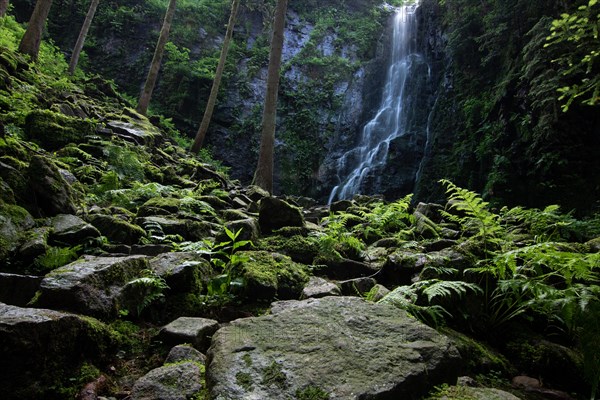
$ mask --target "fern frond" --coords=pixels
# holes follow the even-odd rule
[[[419,282],[423,287],[422,291],[424,295],[426,295],[429,302],[430,302],[437,298],[449,298],[456,294],[459,298],[467,294],[467,292],[471,291],[477,294],[483,294],[483,291],[477,284],[460,281],[448,281],[433,279],[435,280],[423,281]]]

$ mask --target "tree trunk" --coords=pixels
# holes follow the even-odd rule
[[[239,4],[239,0],[233,0],[228,26],[215,76],[203,118],[190,152],[198,153],[201,148],[208,129],[217,98],[220,85],[224,69],[229,47],[232,36],[237,14]]]
[[[81,52],[88,32],[99,2],[101,0],[92,0],[84,21],[83,25],[80,32],[71,56],[69,67],[69,74],[72,75],[74,74],[79,58]]]
[[[279,72],[283,45],[285,20],[288,0],[278,0],[276,6],[270,52],[265,103],[263,114],[261,141],[258,164],[254,177],[254,184],[266,190],[271,194],[273,191],[273,172],[274,146],[276,122],[276,114],[279,79],[280,77]]]
[[[176,0],[170,0],[160,33],[146,81],[138,102],[137,111],[142,114],[146,115],[149,104],[158,75],[164,51],[165,46],[168,40],[170,29],[176,6]]]
[[[6,14],[9,4],[9,0],[0,0],[0,17],[4,17]]]
[[[34,10],[31,17],[26,31],[22,39],[18,50],[20,53],[30,55],[32,60],[36,61],[38,56],[41,39],[47,17],[52,4],[52,0],[37,0]]]

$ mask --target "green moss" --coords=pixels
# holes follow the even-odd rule
[[[425,400],[434,400],[438,399],[449,400],[477,400],[480,398],[473,395],[469,387],[463,386],[449,386],[446,384],[442,384],[444,385],[437,386],[432,392]]]
[[[281,365],[274,360],[270,366],[263,368],[262,373],[262,384],[267,385],[273,385],[277,386],[283,390],[287,385],[287,378],[285,374],[282,370]]]
[[[309,386],[303,389],[298,389],[295,394],[296,400],[330,400],[330,395],[318,387],[314,386]]]
[[[276,296],[280,298],[294,298],[301,292],[304,285],[309,280],[308,268],[307,266],[293,262],[289,257],[278,254],[274,254],[264,251],[248,251],[240,253],[248,260],[241,266],[241,275],[246,283],[246,292],[249,297],[266,299]]]
[[[248,373],[239,371],[236,375],[236,383],[247,391],[249,392],[253,390],[253,384],[251,375]]]
[[[290,237],[274,236],[268,237],[260,241],[259,248],[270,251],[276,251],[291,257],[294,261],[306,264],[312,264],[315,258],[319,253],[319,248],[318,239],[314,237],[306,237],[297,234]]]
[[[48,110],[33,110],[27,116],[25,122],[25,132],[28,138],[36,142],[45,148],[50,150],[57,149],[67,144],[81,142],[87,136],[95,133],[96,123],[92,121],[78,118],[70,117]]]
[[[509,376],[516,372],[509,362],[504,356],[493,349],[486,344],[475,340],[461,333],[455,331],[449,328],[443,328],[441,332],[451,338],[458,350],[464,360],[467,360],[467,367],[469,372],[480,373],[486,373],[492,371],[499,371],[504,375]]]
[[[252,361],[251,357],[249,353],[246,353],[242,358],[242,359],[247,367],[251,367],[252,365]]]
[[[156,197],[149,200],[142,205],[143,208],[160,208],[167,211],[174,213],[178,212],[181,206],[181,199],[170,197]]]

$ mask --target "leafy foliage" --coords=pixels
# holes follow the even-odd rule
[[[128,295],[133,299],[131,300],[135,305],[135,316],[139,317],[147,307],[163,298],[164,298],[164,291],[169,288],[165,281],[162,277],[158,276],[151,270],[142,270],[141,277],[134,279],[127,284]],[[120,311],[123,314],[127,314],[131,311],[125,309]]]
[[[559,100],[563,100],[562,110],[566,112],[573,102],[577,100],[584,104],[593,106],[600,103],[600,83],[598,63],[600,56],[599,44],[600,8],[597,0],[589,0],[588,5],[581,5],[573,13],[562,13],[560,17],[552,22],[551,33],[547,38],[546,46],[557,46],[566,44],[567,51],[553,61],[560,65],[562,75],[574,83],[557,89],[560,94]]]

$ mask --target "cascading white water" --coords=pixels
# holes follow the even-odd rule
[[[418,3],[400,7],[395,14],[393,22],[392,52],[390,60],[381,103],[375,117],[364,126],[358,146],[347,152],[338,159],[336,164],[337,174],[340,183],[334,187],[329,197],[329,203],[339,199],[347,199],[360,192],[362,183],[369,172],[376,168],[384,165],[388,155],[389,145],[392,140],[406,133],[407,115],[407,93],[406,88],[411,79],[411,75],[415,67],[423,62],[422,56],[416,52],[415,47],[417,27],[415,12],[418,7]]]

